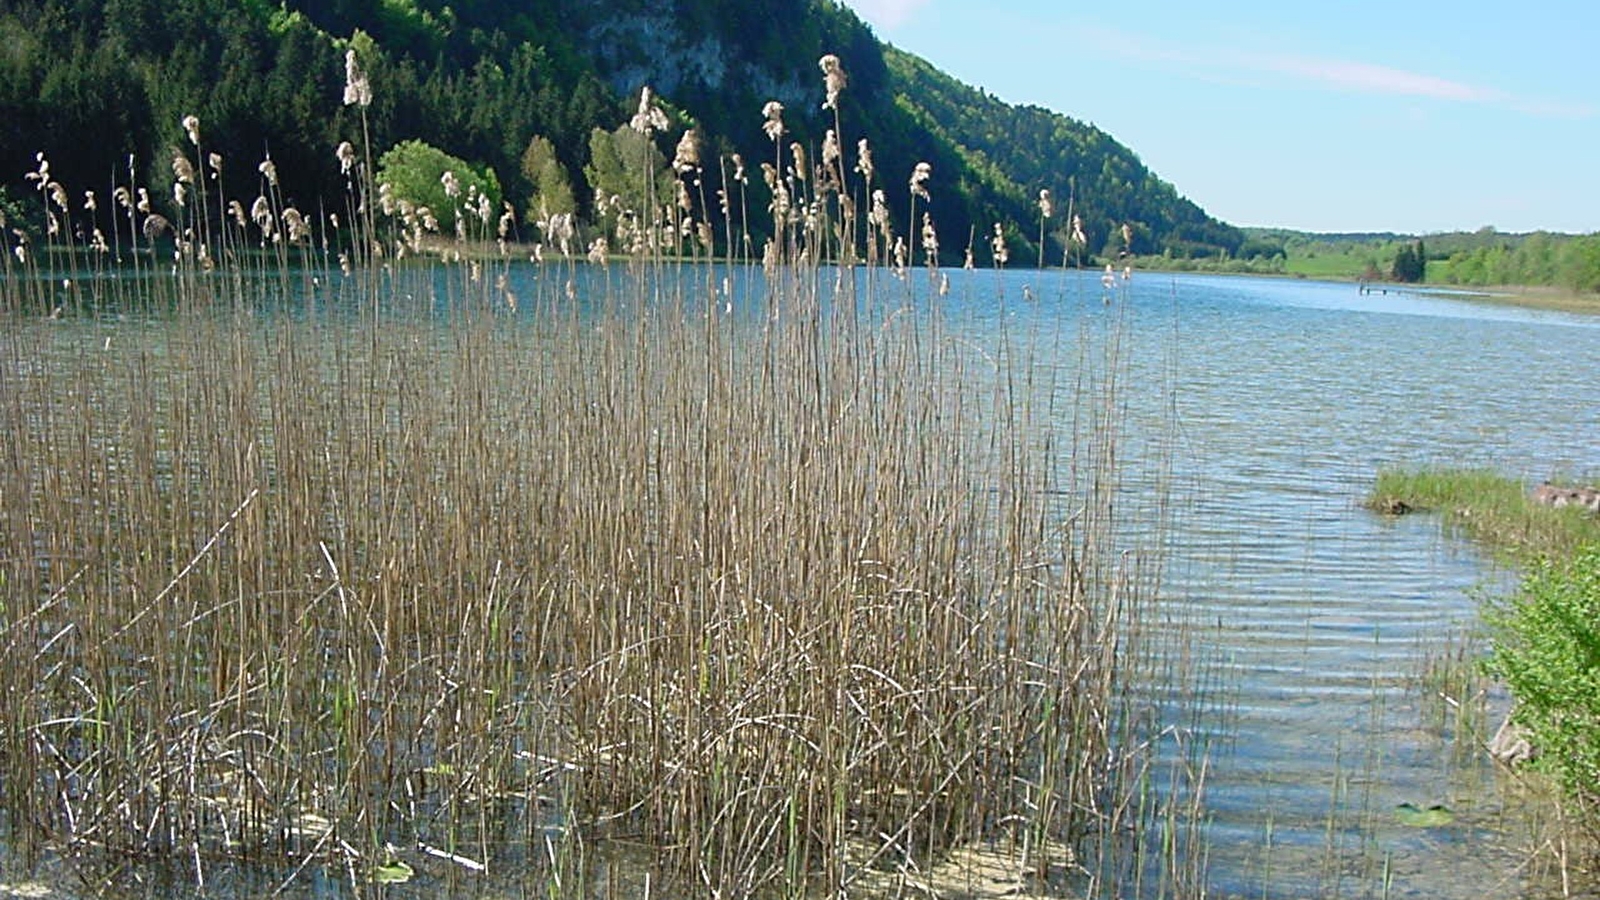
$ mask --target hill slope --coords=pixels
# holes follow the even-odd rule
[[[1040,188],[1059,198],[1052,232],[1064,234],[1068,194],[1083,217],[1090,252],[1121,248],[1121,225],[1131,223],[1135,251],[1194,255],[1237,251],[1244,235],[1204,214],[1102,131],[1043,109],[1005,105],[880,42],[852,12],[828,0],[583,0],[557,5],[517,0],[17,0],[0,11],[0,119],[0,176],[14,202],[27,193],[37,153],[46,153],[54,177],[74,191],[110,192],[113,183],[148,185],[158,207],[170,188],[172,148],[186,146],[182,117],[199,117],[205,147],[227,160],[216,179],[224,196],[250,198],[262,188],[255,164],[270,153],[289,197],[339,197],[344,184],[332,148],[363,133],[359,117],[342,103],[344,49],[358,31],[371,37],[366,53],[374,97],[367,125],[373,155],[412,137],[495,171],[509,199],[521,206],[532,188],[519,162],[533,135],[549,138],[586,211],[590,134],[626,123],[641,86],[650,85],[674,113],[674,127],[699,126],[713,154],[741,153],[750,160],[783,158],[761,130],[763,103],[776,99],[787,106],[785,140],[819,148],[833,113],[821,111],[820,55],[838,54],[851,80],[839,104],[845,148],[868,136],[892,211],[908,208],[907,177],[920,160],[933,164],[931,210],[950,252],[959,252],[956,239],[1007,222],[1019,262],[1035,259]],[[1063,247],[1056,238],[1047,257],[1059,262]],[[669,154],[675,133],[659,139]]]

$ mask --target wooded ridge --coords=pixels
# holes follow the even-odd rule
[[[908,209],[908,177],[919,161],[932,164],[928,209],[943,236],[944,254],[958,260],[970,234],[981,240],[1000,222],[1015,260],[1053,264],[1123,253],[1202,257],[1238,254],[1244,233],[1207,215],[1104,131],[1047,109],[1009,105],[881,42],[853,12],[830,0],[578,0],[561,4],[508,0],[16,0],[0,11],[1,204],[13,226],[41,230],[43,215],[25,178],[45,153],[52,177],[74,192],[110,193],[114,184],[146,185],[157,209],[170,201],[172,148],[185,146],[184,117],[202,122],[205,149],[222,163],[209,177],[223,195],[248,201],[265,187],[257,165],[270,156],[284,196],[309,209],[347,189],[334,147],[352,140],[373,160],[405,141],[419,141],[492,174],[523,222],[551,172],[566,175],[578,220],[595,220],[595,135],[626,124],[642,87],[650,86],[670,114],[671,127],[656,139],[668,152],[682,129],[698,128],[709,156],[788,165],[790,141],[817,153],[834,116],[821,108],[820,56],[837,54],[849,81],[839,100],[840,144],[852,158],[860,138],[868,138],[890,211]],[[373,94],[365,125],[342,101],[346,49],[359,44]],[[786,107],[782,147],[763,133],[762,106],[775,99]],[[1085,241],[1068,252],[1069,209],[1081,218]],[[1037,203],[1040,191],[1050,190],[1058,210],[1044,223]],[[752,178],[751,203],[765,203],[759,178]]]

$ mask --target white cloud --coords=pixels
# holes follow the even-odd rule
[[[886,30],[895,28],[905,23],[915,11],[927,4],[928,0],[848,0],[849,4],[865,19],[877,28]]]
[[[1452,80],[1420,72],[1355,60],[1296,55],[1266,54],[1172,43],[1111,29],[1085,29],[1096,38],[1103,53],[1185,68],[1194,76],[1234,82],[1256,78],[1286,76],[1295,81],[1334,91],[1432,99],[1502,108],[1537,117],[1582,119],[1595,116],[1598,110],[1590,104],[1568,102],[1557,99],[1513,94],[1504,90]]]

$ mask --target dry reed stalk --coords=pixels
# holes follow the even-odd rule
[[[90,316],[59,329],[18,318],[4,337],[0,555],[9,595],[0,654],[8,767],[7,811],[52,845],[189,859],[198,881],[216,859],[341,861],[352,872],[379,864],[391,845],[426,848],[431,859],[490,863],[509,829],[542,843],[541,822],[560,817],[569,854],[604,832],[642,837],[684,881],[718,894],[863,886],[885,871],[906,873],[983,842],[1019,841],[1042,878],[1093,835],[1141,825],[1149,740],[1127,688],[1150,651],[1143,625],[1153,589],[1115,514],[1124,353],[1118,327],[1076,337],[976,330],[910,285],[818,261],[856,253],[844,159],[833,148],[818,186],[804,171],[776,180],[776,269],[717,275],[665,257],[659,229],[688,221],[670,210],[626,267],[542,265],[527,304],[507,313],[509,262],[460,259],[417,268],[379,264],[371,247],[420,245],[416,211],[381,220],[355,184],[344,209],[356,225],[347,277],[298,239],[269,167],[252,219],[193,225],[197,240],[236,257],[220,276],[192,260],[151,281],[160,299],[113,335]],[[868,259],[888,258],[894,232],[883,207],[867,217]],[[730,221],[727,266],[748,261]],[[823,62],[832,109],[844,76]],[[640,122],[653,134],[660,114],[644,95]],[[577,864],[545,844],[557,875]],[[920,165],[910,186],[927,199]]]

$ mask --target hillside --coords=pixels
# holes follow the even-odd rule
[[[881,43],[851,11],[828,0],[580,0],[559,5],[511,0],[16,0],[0,13],[0,176],[13,217],[41,227],[26,178],[42,152],[51,164],[50,175],[79,196],[88,189],[109,197],[114,184],[146,185],[157,209],[171,194],[173,148],[185,146],[184,116],[199,117],[205,149],[226,161],[212,179],[223,196],[249,199],[264,188],[256,165],[270,154],[287,196],[307,205],[342,194],[345,185],[332,148],[364,133],[356,111],[342,105],[345,50],[358,33],[374,91],[366,127],[373,158],[403,140],[418,139],[495,173],[507,199],[523,208],[534,188],[521,162],[533,136],[544,137],[573,184],[580,219],[590,215],[591,134],[627,123],[642,86],[651,86],[671,112],[671,129],[656,140],[667,155],[682,128],[699,127],[709,153],[773,161],[776,149],[762,132],[762,105],[773,99],[785,104],[786,140],[817,149],[833,114],[820,109],[819,56],[837,53],[850,79],[839,106],[846,149],[867,136],[893,211],[908,209],[907,176],[919,161],[932,163],[931,210],[948,254],[958,258],[965,238],[1004,222],[1017,260],[1037,259],[1038,191],[1049,188],[1058,200],[1046,256],[1062,259],[1068,197],[1083,219],[1089,253],[1122,250],[1122,225],[1130,224],[1136,252],[1196,256],[1238,252],[1243,233],[1206,215],[1104,132],[1046,109],[1010,106]]]

